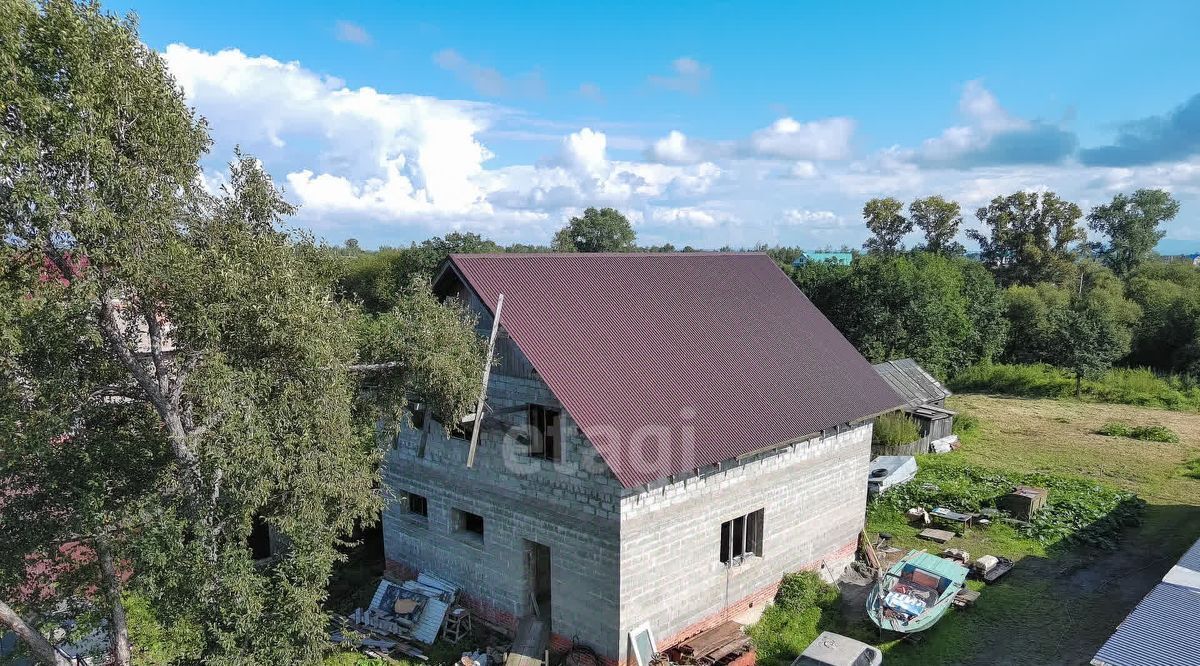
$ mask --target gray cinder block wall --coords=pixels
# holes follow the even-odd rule
[[[524,407],[530,403],[562,409],[541,379],[492,375],[487,399],[492,412],[512,429],[484,428],[473,469],[465,467],[469,442],[447,436],[439,423],[431,423],[424,458],[417,456],[421,433],[409,427],[400,433],[385,462],[384,479],[391,496],[383,514],[385,550],[390,569],[431,572],[461,585],[478,612],[494,622],[514,626],[518,618],[532,611],[529,575],[526,568],[526,539],[549,547],[551,558],[551,626],[559,645],[576,635],[597,649],[612,646],[604,656],[615,657],[619,625],[619,520],[621,485],[564,410],[561,417],[563,459],[560,464],[529,457],[527,444],[517,439],[526,433],[528,417]],[[484,540],[455,531],[454,509],[469,511],[484,518]],[[413,515],[401,496],[406,490],[427,498],[428,519]]]
[[[428,519],[412,516],[404,503],[393,497],[384,513],[385,548],[389,562],[412,571],[428,571],[457,582],[490,620],[511,625],[531,610],[524,540],[548,545],[551,555],[551,625],[560,646],[574,635],[612,661],[626,661],[629,631],[648,624],[663,644],[713,625],[754,604],[769,602],[783,573],[822,566],[835,578],[852,556],[854,543],[863,525],[871,427],[868,423],[685,478],[638,489],[624,489],[564,410],[562,418],[563,463],[528,458],[521,440],[528,414],[522,409],[503,414],[504,408],[538,404],[561,409],[547,386],[539,379],[492,375],[488,403],[511,430],[484,429],[474,469],[465,467],[468,442],[446,436],[438,424],[432,423],[423,459],[416,456],[421,432],[409,429],[401,433],[386,462],[385,481],[392,493],[414,492],[428,498]],[[730,568],[720,562],[720,523],[764,508],[763,554]],[[455,532],[453,509],[466,510],[484,517],[484,541]]]
[[[831,579],[838,578],[852,557],[859,532],[863,529],[872,424],[866,423],[741,462],[727,463],[724,469],[625,494],[621,501],[621,637],[643,625],[651,627],[660,643],[668,644],[719,623],[754,605],[770,601],[783,574],[807,568],[820,569]],[[749,557],[735,567],[720,562],[721,523],[760,509],[764,509],[762,557]],[[620,648],[620,660],[624,662],[629,645],[626,637]]]

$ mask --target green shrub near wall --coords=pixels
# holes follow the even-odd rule
[[[799,573],[784,575],[773,605],[767,607],[759,621],[747,630],[757,653],[757,665],[787,666],[823,631],[831,628],[838,618],[839,590],[824,580],[816,572],[804,571]]]
[[[877,417],[874,427],[872,443],[876,445],[889,446],[900,446],[912,443],[921,438],[917,423],[900,411],[897,411]]]

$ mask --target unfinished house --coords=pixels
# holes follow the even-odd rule
[[[770,601],[784,573],[811,568],[835,578],[852,558],[864,519],[872,418],[902,404],[895,393],[772,261],[762,254],[630,254],[454,255],[433,284],[440,296],[461,299],[480,315],[479,330],[487,336],[502,295],[497,352],[473,464],[468,466],[472,423],[446,425],[419,418],[399,436],[386,461],[385,479],[395,496],[384,513],[385,548],[390,576],[408,579],[421,570],[455,583],[476,616],[510,628],[529,615],[542,618],[557,649],[584,642],[609,663],[633,661],[629,635],[649,629],[661,649]]]

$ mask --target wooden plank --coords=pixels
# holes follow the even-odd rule
[[[691,656],[698,659],[713,653],[730,644],[746,638],[741,625],[728,621],[720,625],[690,638],[680,646],[681,650],[689,651]]]
[[[941,543],[945,543],[957,535],[953,532],[939,529],[927,528],[918,533],[919,537]]]
[[[715,664],[731,654],[740,653],[746,651],[750,644],[750,637],[743,635],[740,639],[733,641],[722,646],[702,658],[702,661]]]
[[[417,454],[417,458],[425,458],[428,437],[431,426],[432,415],[429,409],[422,407],[422,423],[421,434]]]
[[[542,658],[547,646],[549,635],[548,629],[544,622],[532,615],[527,615],[519,621],[513,640],[506,666],[542,666]]]
[[[1012,570],[1014,566],[1014,562],[1006,558],[999,558],[999,563],[994,567],[983,575],[983,580],[988,583],[994,582]]]
[[[882,563],[868,537],[865,526],[860,535],[861,540],[866,558],[869,565],[876,569],[882,569]]]
[[[498,294],[492,329],[487,350],[481,389],[474,418],[474,423],[466,465],[468,468],[473,467],[476,454],[486,400],[486,395],[500,322],[501,314],[504,301],[504,294]]]

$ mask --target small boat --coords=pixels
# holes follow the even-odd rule
[[[867,599],[866,610],[873,622],[882,629],[903,633],[916,633],[932,627],[951,606],[954,599],[963,586],[969,570],[957,563],[923,551],[910,551],[907,555],[889,569],[872,589]]]

